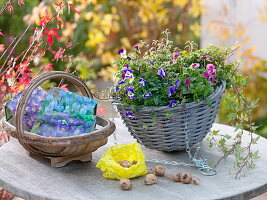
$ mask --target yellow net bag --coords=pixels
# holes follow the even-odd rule
[[[145,161],[145,156],[142,151],[140,145],[136,143],[133,143],[129,144],[123,144],[114,146],[108,149],[104,154],[97,164],[96,167],[101,169],[104,172],[103,177],[111,179],[132,178],[133,178],[147,174],[148,172]],[[117,162],[121,161],[125,161],[123,160],[127,160],[131,162],[137,161],[135,162],[137,163],[132,165],[128,168],[124,168]]]

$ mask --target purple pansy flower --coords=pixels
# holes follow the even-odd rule
[[[207,55],[200,58],[203,60],[208,59],[212,56],[209,55]]]
[[[136,49],[137,51],[139,48],[137,45],[133,47]]]
[[[169,59],[172,60],[173,64],[176,64],[177,63],[176,60],[180,55],[180,53],[178,52],[174,52],[176,53],[173,53],[172,57]]]
[[[168,96],[169,97],[171,97],[174,93],[176,88],[174,86],[170,86],[169,85],[168,90],[166,93]]]
[[[212,73],[211,75],[210,73],[209,79],[211,83],[214,83],[215,82],[216,74],[217,73]]]
[[[188,91],[192,91],[191,90],[189,87],[189,86],[191,82],[190,78],[186,78],[185,80],[185,84]]]
[[[127,97],[131,99],[135,98],[134,91],[134,86],[130,86],[126,88],[126,92],[125,93],[129,96]]]
[[[121,55],[124,51],[124,49],[122,47],[120,50],[119,48],[118,54]]]
[[[122,89],[120,87],[116,86],[114,86],[113,89],[114,92],[120,91]]]
[[[154,62],[152,61],[149,62],[151,63],[149,64],[154,65]]]
[[[175,89],[177,89],[180,85],[181,82],[179,78],[177,81],[176,79],[175,85]]]
[[[127,58],[126,51],[126,49],[125,51],[122,47],[118,52],[119,55],[123,58]]]
[[[175,100],[170,100],[169,105],[168,103],[168,107],[172,108],[173,107],[177,104],[177,101]]]
[[[123,71],[128,70],[129,69],[129,65],[127,64],[126,66],[125,64],[122,70]]]
[[[152,95],[152,93],[150,92],[146,93],[145,93],[141,96],[144,98],[150,98]]]
[[[176,53],[173,53],[172,59],[177,59],[180,55],[180,53],[178,52],[174,52]]]
[[[131,59],[128,55],[126,59],[130,61]]]
[[[147,83],[147,81],[146,81],[142,78],[139,79],[139,83],[143,88]]]
[[[126,116],[130,119],[133,120],[137,119],[136,118],[133,112],[131,111],[126,111],[125,116]]]
[[[162,68],[158,70],[157,74],[160,75],[164,80],[166,76],[166,71]]]
[[[131,78],[129,79],[133,78],[133,71],[128,65],[124,65],[126,66],[122,69],[123,72],[122,77],[123,79],[127,78]]]
[[[194,68],[197,68],[201,65],[198,63],[194,63],[190,65]]]
[[[209,73],[207,72],[206,71],[203,75],[204,78],[209,78]]]
[[[168,81],[163,84],[168,85],[172,82]]]
[[[123,80],[119,80],[117,83],[117,85],[121,85],[125,83],[125,81]]]
[[[206,66],[207,72],[206,71],[203,75],[204,78],[208,78],[212,84],[213,83],[215,82],[216,74],[215,70],[217,70],[215,66],[213,64],[209,64]]]
[[[213,73],[216,68],[215,67],[213,64],[208,64],[206,67],[206,68],[209,73]]]

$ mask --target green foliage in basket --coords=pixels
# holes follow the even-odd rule
[[[142,46],[135,46],[132,52],[128,53],[123,49],[118,50],[119,58],[116,62],[119,67],[116,76],[119,79],[114,88],[113,94],[124,104],[139,106],[163,106],[168,105],[171,107],[183,101],[190,102],[198,102],[203,99],[206,99],[208,104],[210,102],[207,97],[213,93],[216,87],[224,78],[230,87],[231,83],[231,75],[236,71],[236,63],[226,63],[225,60],[236,47],[226,47],[220,48],[212,45],[202,49],[195,49],[196,45],[192,42],[187,43],[186,48],[181,50],[174,46],[172,41],[168,40],[168,31],[165,32],[167,37],[159,41],[155,41],[150,45],[143,43]]]

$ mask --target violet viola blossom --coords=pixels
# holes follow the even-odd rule
[[[171,64],[176,64],[177,63],[176,60],[180,55],[180,53],[178,52],[174,52],[176,53],[173,53],[172,57],[169,59],[172,60],[173,63]]]
[[[133,112],[131,111],[126,111],[125,116],[126,116],[130,119],[133,120],[137,119],[136,118]]]
[[[206,55],[206,56],[201,57],[202,60],[209,59],[212,57],[210,55]]]
[[[176,106],[177,102],[176,100],[170,100],[169,105],[168,103],[168,107],[172,108],[172,107]]]
[[[116,86],[114,86],[113,89],[115,92],[120,91],[122,89],[120,87]]]
[[[124,49],[122,47],[120,50],[119,48],[118,54],[121,55],[124,51]]]
[[[150,98],[152,95],[152,93],[150,92],[146,93],[145,93],[141,96],[144,98]]]
[[[146,81],[142,78],[139,79],[139,83],[143,88],[147,83],[147,81]]]
[[[127,97],[131,99],[135,98],[134,90],[134,86],[130,86],[126,88],[126,92],[125,93],[129,96]]]
[[[174,52],[172,58],[173,60],[178,58],[180,55],[180,53],[179,52],[175,52],[175,54]]]
[[[137,45],[133,47],[136,48],[134,49],[139,50],[139,47]]]
[[[117,83],[117,85],[121,85],[125,83],[125,81],[123,80],[119,80]]]
[[[191,82],[190,78],[186,78],[185,80],[185,84],[187,89],[187,91],[191,91],[191,88],[190,90],[189,86]]]
[[[215,67],[213,64],[208,64],[206,67],[206,68],[209,73],[213,73],[216,68]]]
[[[168,85],[172,82],[168,81],[164,83],[164,85]]]
[[[174,93],[176,88],[174,86],[170,86],[169,85],[168,90],[166,93],[168,96],[169,97],[171,97]]]
[[[211,75],[210,73],[209,79],[211,83],[214,83],[215,82],[216,74],[217,73],[212,73]]]
[[[181,82],[179,78],[177,81],[176,79],[175,85],[175,89],[177,89],[180,85]]]
[[[118,52],[119,55],[123,58],[127,58],[126,51],[126,49],[125,51],[122,47]]]
[[[166,77],[166,71],[162,68],[158,70],[157,74],[160,75],[164,80]]]
[[[122,77],[123,79],[128,78],[130,79],[133,78],[133,71],[128,65],[124,65],[126,66],[122,69],[123,72]]]
[[[217,70],[215,66],[213,64],[209,64],[206,66],[207,72],[206,71],[203,75],[204,78],[208,78],[212,84],[213,83],[215,82],[216,74],[216,70]]]
[[[190,65],[194,68],[197,68],[201,65],[198,63],[194,63]]]

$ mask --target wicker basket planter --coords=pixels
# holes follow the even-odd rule
[[[109,136],[114,132],[115,128],[115,124],[109,120],[101,117],[97,115],[96,122],[98,126],[96,130],[92,132],[80,135],[74,136],[56,138],[48,137],[41,136],[24,130],[23,120],[24,118],[24,111],[28,101],[33,91],[43,83],[50,79],[57,78],[61,78],[66,79],[74,84],[81,91],[82,95],[87,96],[92,98],[92,94],[84,82],[80,79],[72,75],[65,72],[49,72],[39,76],[33,80],[23,92],[18,105],[16,114],[15,121],[11,122],[4,120],[3,123],[4,129],[13,137],[17,138],[21,144],[30,154],[30,155],[34,155],[49,158],[51,161],[51,167],[59,167],[63,166],[72,160],[89,161],[92,159],[92,152],[96,151],[100,147],[106,144]]]
[[[145,147],[162,151],[172,151],[183,150],[186,148],[185,135],[185,130],[187,130],[189,142],[190,146],[194,145],[203,140],[214,123],[220,104],[222,95],[225,89],[226,84],[223,80],[210,97],[212,101],[212,105],[211,107],[206,104],[204,100],[197,103],[195,102],[187,103],[171,108],[167,106],[157,107],[148,107],[142,108],[135,112],[136,120],[132,120],[125,116],[126,111],[132,110],[133,107],[123,105],[119,103],[116,104],[119,113],[132,136],[137,139],[138,142],[142,143]],[[173,113],[170,115],[167,113]]]

